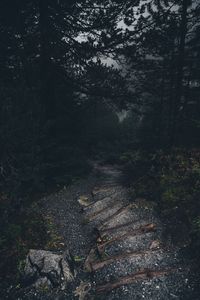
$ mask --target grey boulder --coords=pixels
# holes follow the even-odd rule
[[[24,272],[24,283],[27,285],[32,285],[37,288],[41,287],[50,288],[56,288],[65,289],[69,283],[70,283],[74,280],[75,274],[73,258],[68,251],[67,251],[62,254],[57,254],[50,251],[40,250],[35,250],[31,249],[28,254],[26,258]]]

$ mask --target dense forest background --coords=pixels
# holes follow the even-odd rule
[[[188,226],[191,238],[190,246],[195,248],[200,239],[200,206],[199,202],[200,190],[200,139],[200,2],[196,0],[147,0],[125,1],[115,0],[95,1],[85,0],[80,1],[48,0],[2,0],[0,4],[0,37],[1,41],[0,60],[0,179],[1,195],[0,221],[1,233],[0,242],[1,254],[5,258],[0,262],[3,276],[8,261],[17,263],[25,248],[40,242],[38,227],[42,236],[42,220],[35,222],[36,215],[27,209],[38,196],[50,190],[70,184],[75,180],[89,173],[92,167],[91,160],[103,160],[109,163],[117,163],[122,165],[127,175],[127,184],[133,187],[134,196],[148,196],[158,202],[164,215],[179,216]]]

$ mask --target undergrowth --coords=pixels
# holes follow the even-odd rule
[[[43,249],[50,250],[55,249],[57,250],[63,247],[63,243],[56,231],[50,216],[43,216],[41,212],[39,200],[42,196],[59,190],[64,186],[68,186],[77,180],[87,175],[91,171],[91,166],[86,158],[82,154],[77,155],[75,149],[72,154],[63,162],[62,157],[58,155],[60,166],[57,161],[53,161],[51,165],[45,166],[44,176],[40,176],[29,169],[25,170],[22,165],[19,169],[15,168],[15,172],[6,173],[4,177],[0,176],[0,290],[6,290],[12,286],[13,288],[19,285],[21,272],[24,263],[24,259],[29,249]]]
[[[51,216],[42,214],[39,203],[33,202],[24,209],[17,213],[13,211],[13,215],[7,208],[11,205],[11,201],[7,196],[2,194],[0,197],[1,207],[1,211],[0,211],[2,218],[0,222],[1,227],[0,238],[0,289],[3,294],[2,296],[9,294],[11,290],[15,290],[21,287],[23,275],[23,270],[25,263],[25,259],[29,249],[59,250],[62,250],[65,246],[62,239],[58,234],[54,224],[51,218]],[[10,215],[8,217],[6,212]]]
[[[142,197],[157,202],[159,211],[167,223],[173,222],[171,230],[176,231],[177,227],[182,227],[184,234],[188,233],[187,242],[195,251],[191,251],[195,254],[200,246],[200,164],[200,149],[189,149],[176,148],[169,152],[160,150],[155,152],[139,151],[135,151],[124,153],[119,160],[123,163],[126,176],[125,182],[130,186],[134,197]],[[184,244],[184,237],[180,236]]]

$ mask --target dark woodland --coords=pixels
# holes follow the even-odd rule
[[[54,288],[49,297],[44,295],[49,291],[38,292],[37,296],[24,296],[23,274],[24,259],[30,249],[60,250],[58,239],[48,232],[56,230],[56,224],[49,224],[42,211],[40,204],[41,199],[54,195],[61,190],[68,190],[80,182],[88,182],[94,171],[94,165],[117,167],[123,174],[123,184],[129,192],[132,199],[144,198],[156,204],[156,211],[163,223],[182,257],[188,261],[195,277],[199,279],[200,214],[200,0],[92,0],[1,0],[0,7],[0,200],[0,299],[79,299],[74,296],[56,298]],[[199,299],[200,281],[196,279],[197,283],[191,294],[184,294],[176,299]],[[99,297],[87,295],[83,299],[115,299],[108,296]],[[145,299],[175,299],[164,297],[153,298],[145,296]],[[53,203],[58,208],[56,196]],[[126,299],[119,295],[116,299]]]

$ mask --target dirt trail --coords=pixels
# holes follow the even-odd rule
[[[198,295],[194,295],[194,288],[196,283],[187,262],[180,257],[178,248],[163,239],[163,226],[155,211],[155,204],[144,199],[131,199],[127,188],[121,185],[122,172],[117,167],[107,166],[101,166],[96,164],[94,172],[88,179],[84,180],[68,189],[64,189],[58,193],[46,197],[41,203],[44,214],[51,216],[64,240],[66,246],[74,256],[79,257],[84,260],[77,265],[77,275],[74,284],[66,291],[54,291],[50,294],[43,294],[33,293],[23,299],[75,299],[84,300],[88,299],[117,300],[136,300],[144,299],[148,300],[193,299],[199,299]]]
[[[95,299],[153,299],[190,299],[192,288],[192,284],[190,281],[190,269],[185,261],[179,257],[177,248],[163,240],[163,226],[156,214],[154,204],[144,199],[130,199],[127,189],[120,185],[122,174],[118,169],[107,166],[103,167],[95,166],[101,172],[103,180],[93,189],[92,193],[93,197],[92,202],[83,204],[84,216],[87,223],[95,229],[96,235],[96,239],[85,262],[84,267],[86,271],[92,274],[94,286]]]

